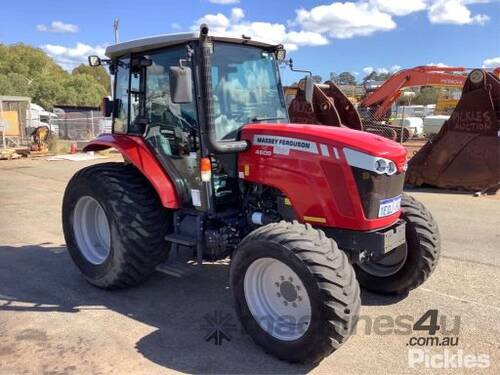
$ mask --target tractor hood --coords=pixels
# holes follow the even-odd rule
[[[406,150],[399,144],[386,138],[366,132],[351,129],[320,125],[300,124],[273,124],[261,123],[246,125],[243,129],[241,138],[249,141],[252,146],[268,146],[273,147],[274,153],[285,152],[292,150],[316,153],[323,156],[330,154],[329,147],[334,146],[332,153],[342,152],[346,148],[362,152],[367,154],[392,160],[397,166],[399,171],[402,171],[406,162]]]
[[[251,144],[248,149],[238,154],[238,177],[248,182],[273,187],[282,193],[288,200],[297,218],[302,221],[326,226],[356,230],[371,230],[392,226],[399,218],[399,209],[386,215],[380,213],[380,206],[389,202],[398,202],[402,193],[406,158],[406,151],[401,145],[385,138],[365,132],[345,128],[317,125],[293,124],[263,124],[249,124],[242,129],[241,139]]]

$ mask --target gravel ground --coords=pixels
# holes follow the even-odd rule
[[[228,266],[226,262],[205,264],[188,278],[176,278],[157,273],[145,284],[129,290],[110,292],[99,290],[86,283],[73,265],[65,248],[61,227],[60,210],[63,191],[68,180],[75,171],[94,162],[24,160],[0,161],[0,338],[0,374],[163,374],[175,372],[200,373],[265,373],[384,374],[500,374],[500,199],[432,190],[413,190],[409,193],[424,202],[434,214],[441,228],[443,253],[437,270],[427,283],[404,298],[385,297],[363,292],[362,318],[356,333],[342,348],[315,367],[293,365],[279,361],[265,354],[239,329],[231,334],[232,340],[219,346],[204,340],[204,316],[218,311],[230,314],[236,324],[228,282]],[[403,316],[413,323],[429,309],[438,309],[442,328],[453,329],[455,318],[459,316],[458,345],[453,347],[407,346],[412,336],[425,336],[425,333],[401,334],[391,328],[390,321]],[[436,355],[488,355],[488,368],[444,368],[432,370],[419,362],[410,367],[408,357],[423,355],[436,366],[444,364]],[[378,327],[368,323],[388,321],[389,326]],[[455,332],[447,334],[439,332],[438,337],[455,336]],[[451,365],[461,365],[457,358],[451,358]]]

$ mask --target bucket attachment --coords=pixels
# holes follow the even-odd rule
[[[304,90],[300,84],[296,91],[294,99],[292,100],[288,109],[291,122],[295,123],[328,125],[338,127],[343,126],[358,130],[362,130],[362,124],[358,112],[350,101],[332,81],[328,81],[324,84],[314,84],[312,103],[306,99]]]
[[[500,79],[492,73],[484,70],[476,69],[469,74],[463,89],[461,98],[456,108],[435,137],[424,145],[409,162],[406,179],[406,183],[417,185],[429,185],[444,188],[471,190],[486,190],[499,184],[500,180]]]

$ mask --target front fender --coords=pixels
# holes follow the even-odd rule
[[[172,180],[164,170],[154,155],[147,146],[141,137],[135,136],[112,134],[104,134],[93,140],[83,148],[83,151],[99,151],[111,148],[117,149],[127,161],[131,162],[150,182],[156,191],[164,207],[172,209],[177,209],[181,207],[180,201]]]

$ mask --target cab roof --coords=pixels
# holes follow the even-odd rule
[[[174,33],[148,37],[129,41],[113,45],[106,48],[105,55],[109,58],[116,58],[127,54],[151,50],[175,45],[197,40],[199,39],[199,31],[192,31],[194,32]],[[218,33],[210,33],[209,35],[213,40],[218,41],[251,45],[261,47],[276,47],[280,44],[269,40],[266,40],[257,39],[240,36],[235,36],[234,34]]]

